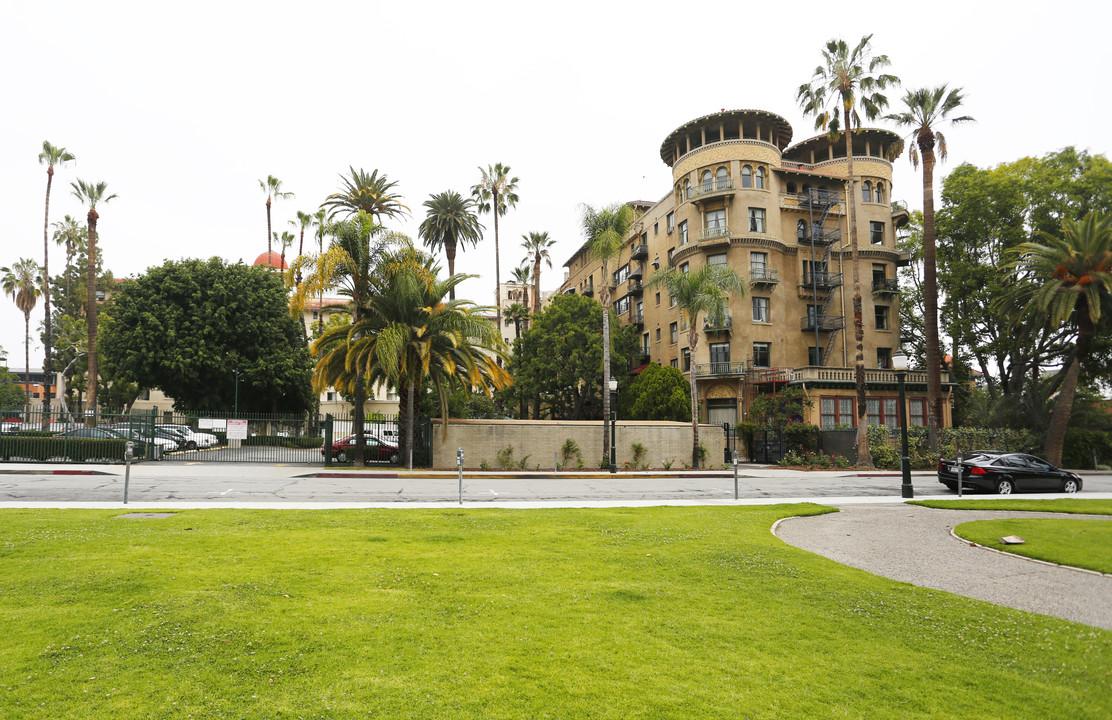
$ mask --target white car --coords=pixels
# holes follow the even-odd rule
[[[209,448],[215,446],[218,441],[217,437],[213,434],[195,431],[190,426],[182,424],[161,424],[157,427],[164,427],[182,433],[185,439],[185,449]]]

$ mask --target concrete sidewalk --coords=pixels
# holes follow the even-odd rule
[[[968,510],[942,510],[902,504],[848,504],[823,502],[839,507],[840,512],[818,516],[791,518],[777,522],[772,531],[785,542],[850,566],[903,582],[941,590],[997,604],[1112,630],[1112,576],[1042,563],[972,545],[950,534],[955,525],[978,520],[1020,517],[1045,518],[1053,517],[1094,518],[1112,523],[1112,517],[1042,513]]]

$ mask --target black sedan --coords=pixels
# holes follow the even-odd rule
[[[1021,453],[1004,453],[983,451],[970,454],[962,459],[960,472],[962,487],[1003,494],[1027,491],[1045,491],[1075,493],[1082,489],[1082,480],[1079,475],[1058,468],[1035,456]],[[959,470],[956,460],[941,459],[938,466],[938,481],[951,490],[957,490]]]

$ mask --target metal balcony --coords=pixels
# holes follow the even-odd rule
[[[873,294],[897,294],[900,292],[897,279],[886,278],[882,279],[878,278],[873,280]]]
[[[777,284],[779,280],[779,272],[777,269],[761,268],[752,268],[750,271],[749,283],[752,285],[770,285]]]
[[[639,327],[644,327],[644,317],[643,313],[639,313],[635,311],[631,311],[630,316],[630,323],[638,326]]]
[[[581,294],[586,297],[593,297],[594,293],[593,281],[589,283],[582,289]]]
[[[699,235],[699,240],[702,241],[722,238],[723,239],[729,239],[731,234],[730,229],[724,225],[710,227],[701,229]]]
[[[803,237],[797,237],[797,244],[811,246],[827,246],[841,241],[841,228],[835,228],[821,227],[817,228],[812,227]]]
[[[717,332],[730,332],[732,325],[732,316],[726,315],[716,321],[709,318],[704,319],[703,328],[704,332],[710,333]]]
[[[634,247],[631,254],[631,259],[645,259],[648,255],[648,247],[647,243],[642,243],[635,246]]]
[[[724,376],[740,376],[745,374],[745,362],[730,362],[715,362],[695,365],[695,377]]]
[[[831,316],[820,315],[816,316],[808,316],[801,318],[801,331],[816,331],[827,332],[844,329],[845,325],[845,321],[844,316]]]
[[[734,184],[732,179],[717,179],[707,183],[701,183],[691,186],[689,190],[687,200],[693,200],[709,197],[725,193],[732,192],[734,188]]]
[[[843,275],[840,273],[816,273],[812,275],[805,275],[799,287],[804,290],[827,292],[843,285]]]
[[[635,295],[640,296],[643,292],[643,284],[639,278],[630,277],[627,282],[626,291],[628,295]]]

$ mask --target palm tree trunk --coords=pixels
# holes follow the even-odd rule
[[[353,459],[356,466],[365,467],[365,434],[364,422],[365,380],[363,373],[357,370],[355,376],[353,397],[354,403],[352,421],[353,419],[353,429],[356,439]]]
[[[72,259],[73,249],[73,242],[71,238],[67,238],[66,243],[66,258],[65,281],[65,290],[66,314],[72,315],[71,290]]]
[[[29,411],[31,407],[31,392],[29,354],[29,333],[30,313],[25,311],[25,405],[25,410]],[[30,421],[29,417],[25,420]]]
[[[502,313],[500,293],[500,267],[499,244],[498,201],[498,193],[496,191],[492,193],[495,236],[496,262],[495,296],[496,302],[496,323],[498,330],[499,336],[501,336],[502,330]]]
[[[923,203],[924,277],[923,285],[924,299],[924,319],[925,325],[928,427],[928,447],[931,453],[937,453],[942,407],[940,345],[938,321],[938,293],[936,264],[937,258],[933,185],[933,172],[935,161],[933,150],[934,142],[933,133],[919,136],[919,143],[923,164]]]
[[[696,379],[694,365],[695,359],[694,355],[698,340],[695,318],[689,318],[690,327],[689,334],[689,357],[690,361],[689,376],[691,400],[693,445],[692,450],[692,465],[693,469],[699,469],[699,451],[698,409]]]
[[[1044,451],[1047,461],[1056,466],[1061,465],[1066,432],[1079,379],[1082,362],[1089,354],[1094,334],[1094,327],[1090,317],[1088,303],[1084,295],[1080,295],[1075,313],[1078,323],[1078,339],[1056,401],[1046,436]]]
[[[445,238],[444,245],[445,254],[447,259],[449,276],[454,276],[455,272],[455,261],[457,248],[455,238]],[[455,288],[453,285],[449,290],[449,300],[455,301]]]
[[[90,208],[87,216],[88,228],[87,251],[87,306],[86,311],[88,346],[86,387],[87,385],[87,399],[85,422],[86,427],[95,427],[97,391],[97,317],[96,294],[96,247],[98,214],[94,208]]]
[[[266,203],[267,219],[267,241],[268,243],[267,264],[268,270],[271,266],[270,261],[270,254],[272,250],[271,212],[271,200],[269,196]]]
[[[541,262],[542,258],[539,252],[535,253],[534,274],[533,310],[534,315],[540,312],[540,284]]]
[[[411,380],[408,384],[407,411],[406,416],[406,435],[405,439],[407,459],[407,469],[413,470],[413,438],[415,387],[415,382]],[[448,415],[445,412],[443,420],[446,426]]]
[[[609,390],[610,372],[610,336],[609,313],[609,302],[610,298],[608,281],[605,279],[607,272],[606,264],[603,264],[603,287],[599,294],[603,302],[603,385],[602,389],[603,413],[603,459],[608,462],[610,454],[610,440],[607,423],[611,422],[610,409],[610,394]]]
[[[852,260],[854,293],[853,300],[855,353],[855,372],[857,428],[856,438],[857,444],[858,466],[873,467],[868,445],[866,388],[863,344],[864,334],[857,224],[856,201],[857,197],[855,183],[853,163],[851,119],[849,109],[844,107],[844,130],[847,161],[847,188],[848,220]]]
[[[43,285],[45,316],[44,331],[44,353],[43,372],[44,376],[42,429],[48,429],[50,409],[53,361],[52,363],[52,327],[49,264],[49,237],[48,233],[50,196],[53,174],[53,165],[49,164],[47,169],[48,179],[45,202],[44,225],[44,246]]]

